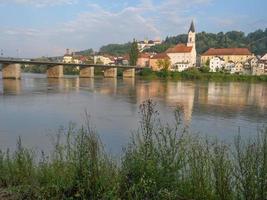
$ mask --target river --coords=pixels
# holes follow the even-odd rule
[[[98,77],[91,79],[80,79],[74,76],[67,76],[62,79],[47,79],[45,75],[31,74],[23,74],[21,80],[2,80],[0,73],[0,149],[15,148],[17,137],[21,136],[24,145],[31,148],[46,150],[51,148],[51,140],[62,127],[67,127],[71,121],[81,126],[86,111],[90,114],[92,121],[108,151],[115,154],[120,154],[122,148],[127,144],[132,133],[138,127],[139,119],[139,104],[151,97],[156,103],[163,121],[171,123],[173,119],[173,111],[177,106],[182,107],[185,124],[189,126],[192,132],[227,141],[232,141],[240,128],[240,134],[245,137],[257,135],[257,130],[267,124],[267,83],[227,82],[207,82],[177,81],[130,79],[110,79]]]

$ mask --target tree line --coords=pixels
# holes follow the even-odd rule
[[[196,34],[196,48],[198,55],[203,53],[210,48],[223,48],[238,47],[242,47],[249,48],[254,54],[259,55],[264,55],[267,51],[267,28],[264,30],[260,29],[250,33],[246,34],[240,31],[230,31],[225,33],[223,32],[215,33],[211,33],[201,32]],[[179,43],[187,43],[187,34],[181,34],[176,36],[170,36],[166,37],[162,44],[157,45],[150,48],[145,51],[150,52],[160,53],[165,51],[169,48]],[[123,44],[110,44],[100,47],[100,53],[106,53],[112,55],[122,55],[130,53],[131,44],[130,42]]]

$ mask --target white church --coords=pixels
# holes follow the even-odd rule
[[[193,22],[192,20],[188,33],[188,39],[187,44],[177,44],[177,45],[173,47],[168,49],[166,52],[167,56],[170,58],[171,64],[171,71],[183,71],[189,68],[197,66],[196,65],[196,36],[195,27]]]

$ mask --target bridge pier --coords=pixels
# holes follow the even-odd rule
[[[2,71],[2,78],[5,79],[20,79],[21,77],[21,65],[19,64],[3,64]]]
[[[85,68],[80,68],[80,78],[93,78],[94,76],[94,67],[83,67]]]
[[[117,68],[107,68],[105,69],[104,70],[104,77],[109,78],[116,78],[117,76]]]
[[[63,65],[54,65],[56,66],[51,66],[47,68],[47,77],[50,78],[60,78],[64,77],[63,70]]]
[[[123,77],[126,78],[131,78],[135,77],[135,69],[133,68],[131,69],[124,69],[123,72]]]

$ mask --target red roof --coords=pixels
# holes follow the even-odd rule
[[[201,55],[205,56],[214,55],[212,56],[217,55],[251,55],[252,53],[246,48],[217,48],[219,49],[213,48],[208,49],[205,53],[204,53]]]
[[[169,59],[169,56],[165,53],[159,53],[155,55],[150,59]]]
[[[150,58],[150,54],[146,53],[140,53],[138,58]]]
[[[175,47],[171,48],[170,48],[165,52],[168,53],[190,53],[192,51],[192,47],[190,46],[191,47],[184,45],[186,44],[177,44]]]

